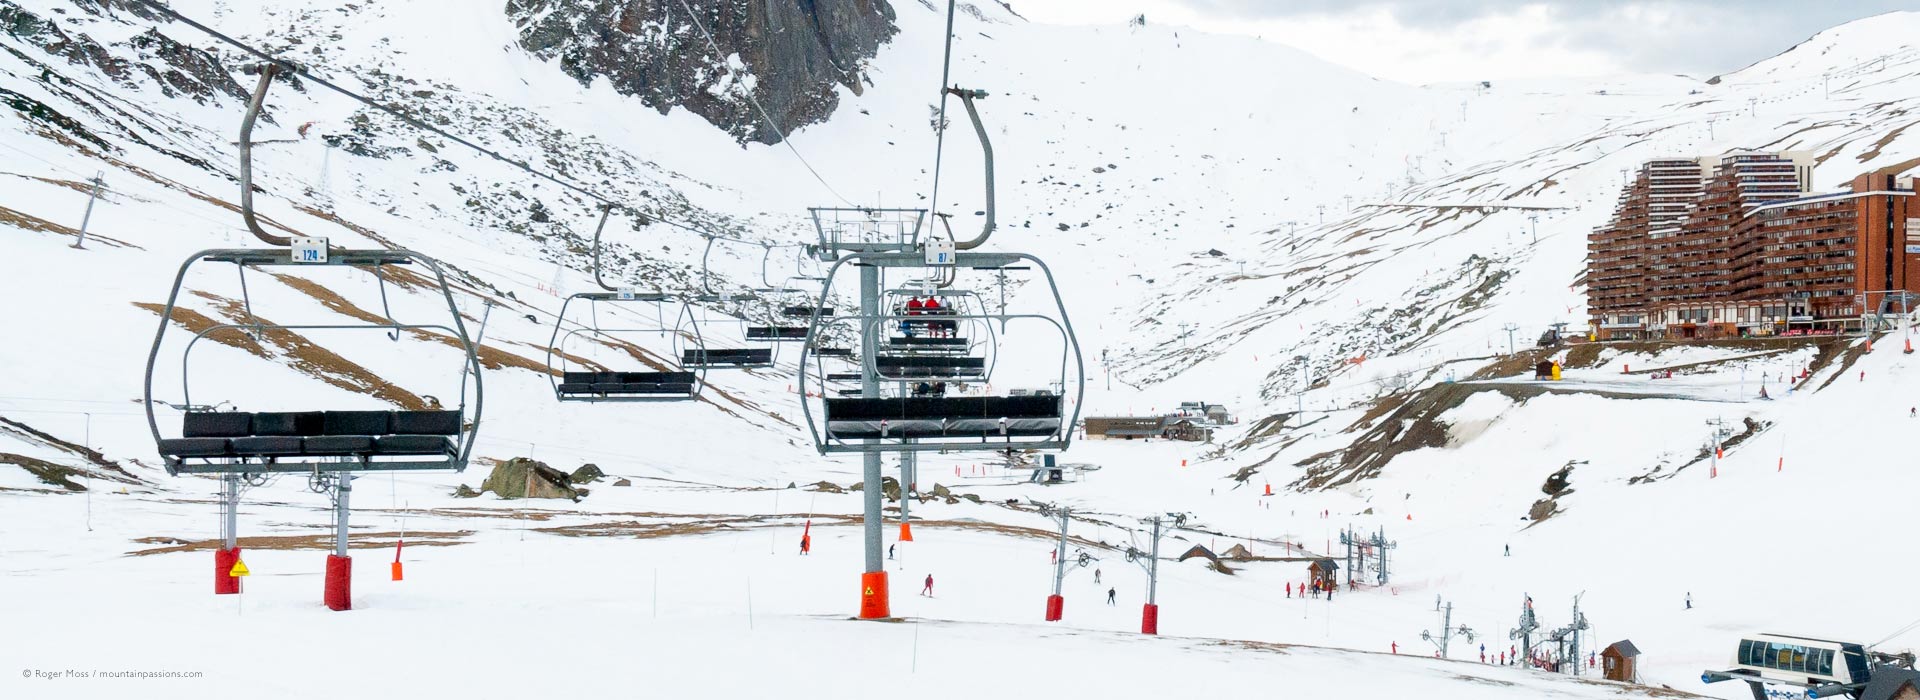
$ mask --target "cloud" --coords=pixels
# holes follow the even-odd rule
[[[1481,20],[1524,16],[1546,23],[1553,31],[1533,33],[1533,42],[1563,49],[1591,51],[1612,57],[1621,66],[1634,71],[1705,74],[1730,71],[1782,51],[1820,31],[1845,22],[1885,12],[1912,8],[1912,0],[1179,0],[1175,3],[1200,15],[1240,20],[1336,19],[1375,12],[1384,13],[1402,28],[1417,32],[1447,32]]]

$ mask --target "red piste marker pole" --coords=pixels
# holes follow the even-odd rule
[[[391,581],[403,581],[403,565],[401,561],[401,554],[403,546],[403,540],[396,540],[396,546],[395,559],[392,563],[391,568]]]

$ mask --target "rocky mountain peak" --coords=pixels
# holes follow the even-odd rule
[[[779,143],[781,134],[828,118],[838,106],[837,87],[843,86],[859,94],[864,88],[863,70],[878,48],[897,33],[894,9],[884,0],[691,0],[683,4],[681,0],[508,0],[507,13],[520,29],[519,46],[539,57],[556,61],[564,72],[585,84],[605,77],[619,93],[634,96],[662,113],[681,106],[732,134],[740,142]],[[757,100],[779,130],[769,129],[752,100]],[[711,34],[719,52],[710,45],[701,27]]]

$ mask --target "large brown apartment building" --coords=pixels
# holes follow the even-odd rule
[[[1663,159],[1646,162],[1623,189],[1610,222],[1589,234],[1588,309],[1594,333],[1600,339],[1769,335],[1802,330],[1855,328],[1887,304],[1899,309],[1899,290],[1920,291],[1920,225],[1913,180],[1884,172],[1858,176],[1846,192],[1809,194],[1813,158],[1803,153],[1740,152],[1697,159]]]

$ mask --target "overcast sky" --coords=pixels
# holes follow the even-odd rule
[[[1634,73],[1671,73],[1705,77],[1732,71],[1780,52],[1828,27],[1888,11],[1917,8],[1915,0],[1010,0],[1015,10],[1035,21],[1082,24],[1118,23],[1143,12],[1152,23],[1190,26],[1212,32],[1260,35],[1376,76],[1411,83]]]

